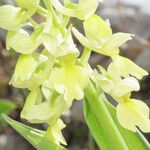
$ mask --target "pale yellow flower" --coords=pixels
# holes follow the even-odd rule
[[[118,104],[116,110],[117,108],[117,117],[119,122],[123,127],[128,129],[134,132],[136,132],[138,126],[143,132],[150,132],[150,124],[149,113],[149,109],[147,105],[143,102],[139,100],[133,99],[129,99],[127,100],[123,100],[125,101]]]
[[[50,85],[52,85],[55,89],[55,90],[61,94],[64,94],[64,99],[69,101],[75,99],[79,100],[83,98],[84,97],[84,93],[83,91],[86,86],[87,83],[89,79],[89,70],[88,70],[81,66],[75,64],[75,60],[74,59],[73,61],[71,56],[67,56],[67,59],[62,61],[61,63],[61,67],[59,68],[54,68],[51,74],[50,73],[49,81]]]

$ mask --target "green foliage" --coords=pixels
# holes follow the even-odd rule
[[[6,114],[10,113],[14,111],[16,107],[15,103],[9,100],[4,99],[0,99],[0,131],[4,129],[2,128],[6,126],[6,124],[3,119],[2,116],[3,113],[7,113]]]
[[[9,100],[4,99],[0,99],[0,114],[5,113],[9,113],[13,111],[16,107],[15,103]]]
[[[57,150],[64,150],[66,149],[61,146],[56,145],[56,144],[48,139],[44,138],[44,136],[45,132],[40,130],[34,129],[36,128],[29,127],[18,122],[13,120],[7,116],[3,114],[3,117],[7,123],[8,123],[19,133],[28,141],[36,148],[39,150],[45,149],[50,150],[53,148]]]

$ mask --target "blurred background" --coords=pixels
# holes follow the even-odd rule
[[[132,33],[136,35],[133,40],[125,44],[121,48],[121,54],[131,59],[140,66],[149,72],[150,72],[150,0],[104,0],[104,2],[100,4],[97,13],[105,19],[109,19],[111,25],[114,32],[127,32]],[[14,88],[8,84],[14,69],[18,56],[19,55],[12,51],[8,52],[5,47],[5,43],[6,31],[1,29],[0,30],[0,113],[5,111],[9,111],[12,118],[18,121],[25,123],[29,125],[30,124],[21,119],[19,115],[25,100],[28,91]],[[96,150],[97,147],[92,138],[85,123],[83,114],[82,109],[82,102],[75,101],[71,109],[67,112],[63,118],[67,126],[63,131],[65,137],[67,141],[69,150]],[[25,140],[3,121],[0,116],[0,150],[16,150],[17,146],[17,150],[34,150],[34,148]],[[137,93],[133,93],[133,97],[136,98],[141,99],[145,102],[150,106],[150,76],[146,76],[141,82],[141,91]],[[93,68],[98,64],[105,66],[109,65],[110,59],[93,53],[91,58],[90,63]],[[0,0],[0,5],[9,4],[15,5],[13,0]],[[79,20],[73,19],[71,20],[74,25],[82,30],[81,23]],[[35,125],[33,126],[42,129],[46,129],[46,125]],[[146,138],[150,141],[150,134],[145,134]],[[78,47],[82,48],[78,42],[77,43]]]

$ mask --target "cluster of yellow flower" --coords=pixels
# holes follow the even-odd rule
[[[112,34],[112,31],[108,23],[100,18],[99,16],[93,15],[84,22],[84,27],[86,38],[74,28],[73,31],[75,35],[82,44],[92,50],[98,53],[111,57],[112,61],[109,65],[107,71],[101,66],[98,67],[101,72],[101,75],[96,71],[94,72],[92,77],[96,84],[98,84],[100,88],[114,98],[118,102],[117,109],[117,116],[119,121],[122,126],[130,130],[135,132],[137,126],[144,132],[150,132],[149,107],[146,104],[139,100],[131,99],[131,92],[141,90],[137,79],[142,79],[142,77],[148,75],[148,72],[147,72],[135,64],[130,60],[119,55],[119,47],[125,42],[132,39],[133,34],[122,33],[118,33]]]
[[[46,122],[50,125],[46,134],[57,143],[61,143],[66,144],[65,140],[60,132],[65,126],[60,117],[65,110],[69,109],[74,99],[81,100],[84,96],[84,90],[91,78],[102,90],[110,95],[119,103],[117,107],[117,116],[119,121],[122,126],[130,130],[136,131],[136,125],[144,132],[150,132],[149,108],[143,102],[129,98],[131,95],[131,91],[139,91],[139,84],[137,80],[148,74],[148,73],[126,58],[119,56],[119,47],[125,42],[132,39],[133,34],[121,33],[117,33],[113,34],[108,21],[105,21],[100,17],[94,14],[98,6],[98,0],[79,0],[79,4],[74,4],[68,0],[64,0],[64,6],[57,0],[43,0],[46,8],[39,6],[39,0],[16,0],[17,5],[18,7],[7,5],[0,7],[0,27],[8,30],[6,42],[7,49],[12,49],[21,54],[16,65],[14,73],[10,82],[14,87],[21,88],[27,88],[30,92],[26,100],[25,105],[20,116],[32,123],[41,123]],[[111,57],[112,61],[107,70],[99,66],[100,73],[91,69],[88,61],[91,50],[103,55]],[[71,26],[68,29],[69,17],[75,17],[84,20],[83,24],[85,32],[85,37],[78,30]],[[73,41],[71,31],[85,48],[82,57],[79,57],[80,53]],[[37,23],[32,17],[36,12],[45,18],[45,21],[41,23]],[[22,28],[27,25],[33,28],[31,35]],[[38,47],[42,44],[44,47],[41,53],[38,51]]]

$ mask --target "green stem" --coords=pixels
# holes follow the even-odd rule
[[[88,62],[89,59],[91,54],[91,50],[85,47],[82,54],[81,58],[81,62],[84,64]]]
[[[60,21],[56,14],[55,10],[54,10],[52,5],[51,4],[50,0],[43,0],[44,4],[48,10],[52,13],[53,17],[53,19],[55,26],[59,28],[63,35],[65,35],[65,28],[62,26]]]
[[[39,6],[37,10],[38,13],[43,16],[46,17],[48,14],[49,13],[48,10],[44,9],[43,7]]]
[[[31,18],[29,19],[31,23],[34,28],[34,29],[38,29],[40,25],[35,21]]]
[[[111,138],[112,146],[113,149],[116,150],[128,150],[128,148],[125,142],[116,126],[110,114],[105,105],[103,100],[100,99],[100,95],[97,92],[95,88],[92,83],[91,81],[86,88],[84,92],[85,92],[85,96],[92,110],[100,124],[102,124],[105,130],[105,133],[109,140],[110,137]],[[109,142],[111,141],[107,141]]]
[[[36,13],[37,9],[38,8],[34,8],[30,9],[23,14],[22,18],[22,22],[25,22],[29,19]]]
[[[49,126],[44,136],[46,139],[49,139],[53,137],[52,134],[52,126],[49,125]],[[55,139],[50,139],[53,141]]]

